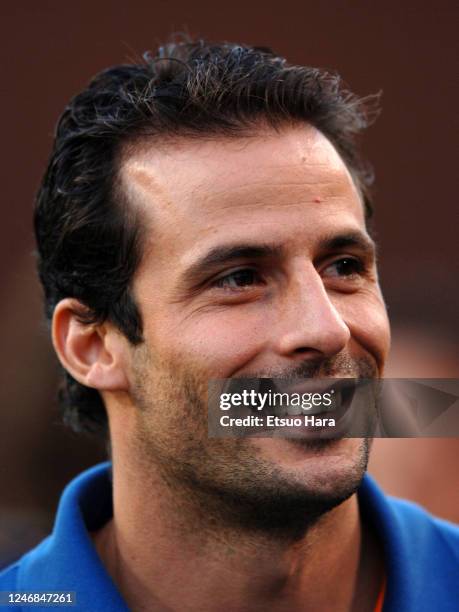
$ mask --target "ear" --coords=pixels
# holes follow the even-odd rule
[[[55,350],[62,365],[77,381],[86,386],[103,391],[126,391],[129,387],[126,372],[127,340],[111,324],[87,324],[81,321],[81,316],[87,308],[74,298],[65,298],[58,303],[54,311],[52,325],[52,339]]]

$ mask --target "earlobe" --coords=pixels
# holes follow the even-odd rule
[[[89,324],[82,322],[81,317],[85,307],[77,300],[72,298],[66,298],[58,303],[53,314],[52,331],[52,341],[59,359],[65,369],[81,384],[103,391],[125,391],[129,387],[124,365],[124,347],[119,333],[107,324]]]

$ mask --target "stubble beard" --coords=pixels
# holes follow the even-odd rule
[[[371,441],[366,438],[361,439],[351,466],[344,470],[337,470],[333,477],[333,486],[318,487],[313,475],[308,474],[306,453],[304,469],[291,473],[264,458],[248,438],[209,439],[207,432],[207,380],[204,373],[174,364],[154,364],[149,356],[138,367],[133,397],[138,410],[135,446],[144,463],[160,476],[161,483],[167,491],[167,498],[175,501],[173,511],[181,516],[180,522],[186,530],[186,516],[197,527],[198,522],[201,530],[257,534],[284,541],[297,541],[324,516],[349,498],[357,491],[367,468]],[[320,364],[306,364],[287,375],[294,377],[319,376],[340,377],[353,375],[363,378],[375,377],[375,368],[371,362],[337,359]],[[283,442],[304,449],[307,454],[327,460],[327,455],[339,440],[291,440]]]

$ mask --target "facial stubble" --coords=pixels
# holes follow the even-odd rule
[[[134,447],[144,466],[158,476],[152,486],[164,486],[167,491],[166,499],[174,500],[174,510],[181,515],[180,524],[185,525],[184,517],[192,518],[195,529],[199,523],[202,530],[212,530],[255,533],[277,539],[295,541],[301,539],[310,528],[329,512],[354,494],[360,484],[368,464],[370,440],[366,438],[360,439],[350,467],[334,469],[332,486],[328,483],[321,484],[310,471],[308,458],[326,461],[340,440],[282,440],[286,452],[304,450],[304,460],[296,469],[288,469],[266,458],[250,438],[213,439],[208,437],[207,410],[207,375],[196,368],[173,363],[157,363],[143,347],[141,355],[136,361],[135,378],[132,395],[137,411],[137,422]],[[372,363],[353,363],[362,376],[374,375]],[[312,375],[311,365],[307,365],[308,372],[296,370],[295,375]],[[331,365],[327,368],[320,367],[321,371],[333,376]],[[347,359],[347,372],[351,365]]]

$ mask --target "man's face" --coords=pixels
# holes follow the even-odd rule
[[[148,228],[144,257],[134,279],[133,292],[143,318],[145,343],[139,348],[131,348],[130,391],[136,408],[132,413],[137,448],[155,464],[169,474],[169,482],[193,482],[194,488],[226,494],[238,499],[266,500],[275,495],[344,498],[356,489],[365,468],[367,445],[359,439],[346,439],[315,445],[284,439],[209,439],[207,435],[207,381],[215,378],[307,375],[336,377],[374,377],[382,374],[389,343],[389,325],[377,278],[372,241],[366,232],[363,206],[346,166],[328,140],[313,127],[295,126],[276,132],[264,127],[246,137],[210,139],[181,139],[161,147],[146,144],[128,157],[122,167],[122,179],[131,204],[140,207]]]

